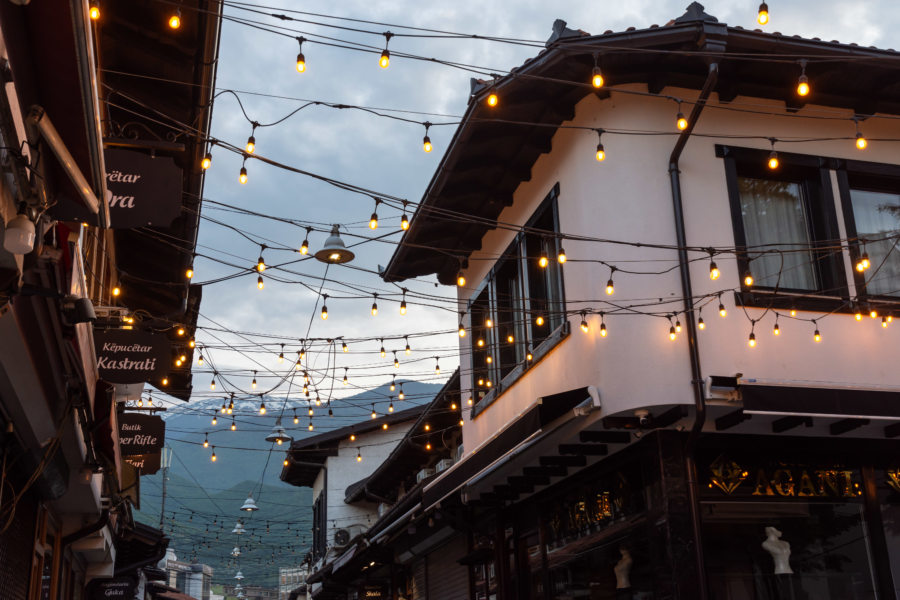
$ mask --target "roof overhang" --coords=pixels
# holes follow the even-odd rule
[[[531,179],[531,169],[541,154],[548,153],[558,126],[574,117],[576,104],[591,93],[606,99],[619,86],[644,83],[651,93],[660,93],[667,87],[701,90],[711,62],[719,62],[718,101],[726,103],[740,96],[782,101],[787,111],[796,111],[803,106],[793,92],[799,72],[798,59],[810,59],[806,71],[815,84],[815,104],[847,109],[863,115],[879,113],[900,114],[900,54],[894,51],[726,27],[693,5],[686,15],[666,26],[589,36],[570,30],[559,21],[547,49],[495,82],[474,85],[467,111],[382,277],[393,282],[435,273],[442,284],[453,284],[461,263],[481,247],[482,236],[496,227],[501,211],[512,204],[515,191],[521,183]],[[607,86],[596,91],[589,83],[596,53],[600,58]],[[492,89],[501,97],[500,105],[490,109],[483,100]],[[753,60],[776,53],[780,60]]]

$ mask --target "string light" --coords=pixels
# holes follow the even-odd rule
[[[399,311],[401,315],[405,315],[407,311],[407,307],[405,298],[407,290],[404,288],[402,292],[402,299],[400,305]]]
[[[345,341],[342,340],[342,350],[344,353],[348,353],[349,351],[348,345],[347,345]]]
[[[305,56],[302,52],[302,45],[305,40],[302,36],[297,38],[298,44],[298,53],[296,63],[296,69],[299,74],[305,72],[306,68]]]
[[[766,25],[769,21],[768,7],[766,3],[762,2],[759,7],[758,11],[757,20],[758,24],[762,25]]]
[[[98,20],[100,17],[100,12],[99,5],[97,0],[92,0],[89,4],[89,15],[91,20]]]
[[[606,156],[604,147],[602,143],[602,133],[605,131],[602,129],[596,129],[598,136],[598,144],[597,144],[595,157],[598,162],[601,162],[605,160]]]
[[[216,462],[217,458],[215,451],[215,446],[213,446],[212,449],[211,457],[210,458],[211,462]]]
[[[440,375],[440,367],[438,363],[438,357],[435,357],[435,362],[436,360],[435,367],[435,373],[436,375]]]
[[[401,228],[404,232],[409,229],[410,225],[408,217],[406,213],[406,206],[407,202],[403,200],[403,212],[401,218]]]
[[[203,447],[205,448],[209,447],[208,434],[208,432],[204,434],[204,438]]]
[[[493,322],[491,318],[487,318],[485,321],[485,324],[487,328],[492,328],[493,326]]]
[[[299,418],[297,414],[296,413],[296,408],[294,408],[293,411],[293,422],[295,425],[299,424]]]
[[[223,398],[223,401],[220,411],[222,414],[226,414],[227,410],[227,405],[225,400]]]
[[[433,150],[433,146],[428,134],[430,126],[433,125],[429,122],[424,122],[425,131],[425,135],[423,139],[423,148],[424,152],[429,153]]]
[[[253,122],[252,127],[251,135],[249,136],[245,146],[245,150],[247,154],[253,154],[255,150],[256,145],[255,134],[255,130],[259,123]]]
[[[185,335],[186,331],[184,327],[178,327],[177,331],[176,329],[176,334],[180,337]]]
[[[168,20],[168,25],[171,29],[176,30],[180,28],[181,22],[181,12],[180,7],[176,7],[174,11],[171,15]]]
[[[260,254],[257,262],[256,269],[259,273],[265,272],[266,266],[263,257],[263,253],[266,247],[263,243],[260,248]]]
[[[389,413],[393,413],[394,411],[394,406],[392,400],[389,405],[388,410]]]
[[[558,263],[562,265],[563,264],[565,264],[567,260],[567,256],[565,251],[563,247],[560,244],[559,251],[557,257]]]
[[[723,303],[721,301],[721,296],[719,296],[719,300],[718,311],[721,317],[724,318],[727,316],[727,312],[725,307]]]
[[[799,76],[796,91],[799,96],[804,97],[810,93],[811,89],[809,84],[809,80],[805,73],[805,69],[807,64],[807,59],[799,59],[799,63],[801,67],[801,75]]]
[[[212,379],[210,383],[210,390],[213,391],[215,390],[216,383],[215,382],[215,378],[218,374],[215,371]]]
[[[284,343],[280,344],[281,348],[281,350],[277,358],[277,359],[279,363],[283,363],[284,361]]]
[[[233,397],[234,395],[232,392],[229,402],[228,406],[226,410],[226,413],[230,415],[233,414],[234,408],[234,401]]]
[[[358,453],[356,458],[357,462],[361,462],[362,460],[361,451],[358,447]]]
[[[457,276],[457,283],[458,287],[464,287],[466,283],[466,279],[462,271],[463,270],[459,270]]]
[[[396,355],[396,351],[394,351],[394,357],[393,364],[395,369],[399,369],[400,365],[399,361]]]
[[[682,131],[687,129],[689,123],[687,119],[681,110],[681,102],[679,99],[678,104],[678,112],[676,118],[676,126],[678,130]]]
[[[870,309],[870,313],[869,314],[872,319],[874,319],[878,317],[879,315],[877,309],[873,307],[873,308]]]
[[[377,414],[374,403],[372,403],[372,407],[371,416],[372,419],[376,419],[378,415]]]
[[[862,273],[870,268],[871,264],[869,257],[865,248],[865,243],[863,243],[863,252],[857,262],[855,267],[858,272]]]
[[[866,150],[868,142],[861,132],[859,126],[859,122],[858,118],[854,116],[853,119],[856,129],[856,137],[855,144],[857,149],[862,150]]]
[[[242,184],[246,184],[246,183],[248,179],[248,173],[246,167],[242,165],[242,166],[239,173],[239,182]]]
[[[771,145],[772,149],[770,153],[768,158],[767,165],[770,170],[774,170],[778,169],[780,162],[776,151],[774,147],[775,143],[775,138],[770,138]]]
[[[709,276],[711,280],[716,280],[720,277],[721,273],[716,264],[714,260],[714,253],[711,249],[709,252],[710,256],[709,271]]]
[[[118,286],[114,286],[112,289],[112,296],[117,297],[121,295],[121,288]]]
[[[305,237],[300,247],[299,251],[301,255],[307,255],[309,251],[309,243],[308,238],[310,231],[311,233],[311,228],[307,228]]]
[[[582,317],[580,326],[582,331],[585,333],[589,333],[589,328],[588,324],[586,320],[586,313],[583,311],[581,314]]]
[[[371,309],[371,315],[376,316],[378,312],[377,299],[377,294],[373,294],[373,303]]]
[[[383,344],[383,338],[379,341],[381,341],[380,355],[383,359],[386,355],[386,351]]]
[[[813,337],[815,342],[817,343],[821,342],[822,337],[821,336],[819,329],[818,329],[816,320],[811,321],[815,327],[814,335]]]
[[[378,227],[378,221],[377,210],[378,206],[381,202],[381,200],[375,197],[375,206],[369,222],[369,228],[372,230],[376,230]]]
[[[283,461],[283,466],[285,467],[289,466],[289,459],[287,458],[286,457]]]
[[[401,401],[405,399],[405,396],[403,388],[403,384],[402,381],[399,385],[399,389],[398,398]]]
[[[540,257],[539,258],[538,263],[541,268],[545,268],[549,265],[549,260],[547,256],[546,250],[542,248]],[[545,240],[542,246],[546,244]]]
[[[610,274],[605,290],[607,295],[614,295],[615,289],[613,279],[613,275],[617,268],[613,266],[610,269]]]
[[[862,321],[863,317],[863,314],[858,304],[857,307],[854,313],[854,317],[857,322]]]
[[[748,346],[753,349],[757,344],[755,333],[755,320],[751,320],[751,331],[748,337]]]
[[[143,407],[143,399],[141,398],[139,398],[137,402],[137,406],[139,407]]]
[[[211,422],[211,423],[213,426],[217,425],[217,415],[215,411],[213,411],[213,416]]]
[[[201,161],[201,167],[203,170],[207,170],[211,167],[212,161],[212,157],[211,152],[207,152],[204,157]]]
[[[511,333],[510,332],[507,336],[507,342],[511,344],[514,343],[515,339],[513,334]]]
[[[705,322],[702,316],[702,307],[698,309],[698,319],[697,326],[699,330],[704,330],[706,326]]]
[[[236,431],[236,423],[233,416],[232,422],[230,426],[231,431]]]
[[[389,388],[391,392],[395,391],[396,385],[396,376],[394,375],[392,375],[392,379]]]
[[[349,439],[351,442],[356,440],[356,436],[355,433],[351,432]]]
[[[743,280],[744,285],[748,288],[752,286],[754,282],[754,277],[753,279],[752,273],[748,268],[745,272]]]
[[[163,377],[162,381],[161,379],[161,383],[163,386],[167,386],[168,385],[169,381],[167,377]]]
[[[251,383],[251,387],[252,389],[256,389],[257,385],[257,382],[256,377],[257,371],[253,371],[254,376],[252,381]]]
[[[594,55],[594,66],[592,71],[592,75],[591,82],[593,87],[598,89],[604,86],[604,79],[600,68],[598,62],[598,55],[596,52]]]
[[[345,367],[345,373],[343,379],[343,385],[345,385],[345,386],[349,384],[348,375],[348,369],[349,368]]]
[[[881,324],[883,328],[887,328],[888,326],[889,321],[887,316],[884,316],[883,315]]]
[[[669,339],[673,341],[677,339],[677,333],[674,325],[672,324],[671,317],[669,317],[670,324],[669,333]]]
[[[258,275],[257,286],[259,290],[260,290],[264,289],[264,281],[262,275]]]
[[[426,442],[425,448],[428,452],[429,451],[432,449],[432,445],[429,438]]]
[[[464,338],[466,335],[466,330],[463,321],[465,313],[464,312],[460,312],[460,319],[458,331],[458,334],[460,338]]]
[[[492,108],[496,107],[499,102],[498,96],[495,91],[491,91],[488,95],[486,101],[487,105]]]
[[[390,40],[393,35],[391,32],[384,32],[385,42],[385,47],[380,57],[379,62],[379,66],[384,69],[388,68],[390,60],[390,53],[388,49],[388,45]]]
[[[408,337],[404,335],[405,342],[406,340],[405,351],[406,355],[410,355],[411,353],[411,348],[409,344]]]
[[[327,302],[328,295],[327,294],[323,294],[322,296],[323,300],[323,305],[321,311],[321,319],[323,320],[327,320],[328,316],[328,311],[325,302]]]
[[[313,431],[314,429],[313,421],[312,418],[310,418],[308,426],[308,431]]]
[[[675,325],[675,329],[677,333],[681,333],[682,331],[682,326],[680,322],[680,320],[676,319]]]
[[[601,321],[600,328],[600,336],[606,338],[608,333],[606,325],[604,319],[604,314],[602,311],[600,314]]]

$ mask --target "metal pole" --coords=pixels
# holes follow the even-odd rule
[[[160,512],[159,530],[164,531],[164,515],[167,490],[168,471],[171,461],[172,450],[169,446],[165,446],[162,450],[161,455],[161,465],[163,473],[162,488],[162,496]]]

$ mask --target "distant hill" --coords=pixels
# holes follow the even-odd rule
[[[214,583],[232,583],[237,568],[243,572],[245,584],[272,586],[277,584],[278,566],[294,566],[303,559],[310,546],[311,508],[311,489],[287,485],[279,479],[286,445],[278,446],[265,440],[279,415],[283,413],[282,424],[293,438],[300,439],[368,419],[374,401],[379,414],[387,411],[387,396],[394,394],[395,410],[429,402],[442,386],[403,380],[406,401],[397,400],[396,393],[383,386],[334,402],[330,418],[327,405],[312,406],[314,431],[308,431],[310,405],[305,398],[285,400],[265,397],[266,415],[258,415],[260,397],[235,401],[234,419],[237,430],[231,431],[232,416],[216,412],[217,426],[211,424],[213,413],[221,407],[222,399],[206,399],[171,408],[163,415],[166,421],[166,441],[173,453],[166,495],[164,527],[179,560],[196,560],[214,567]],[[136,519],[155,527],[159,526],[163,476],[161,471],[155,475],[141,477],[141,510],[135,512]],[[252,514],[241,511],[240,507],[252,490],[260,509]],[[241,536],[231,533],[239,517],[249,532]],[[240,547],[241,555],[237,561],[230,555],[235,546]],[[213,445],[217,456],[216,463],[209,461]],[[208,437],[210,448],[203,448],[204,437]],[[296,411],[299,423],[292,422]]]

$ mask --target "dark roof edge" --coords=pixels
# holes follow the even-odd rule
[[[428,404],[423,404],[374,419],[364,421],[327,432],[292,442],[289,452],[316,448],[324,444],[337,444],[352,432],[358,435],[367,433],[381,428],[382,424],[397,424],[417,418],[421,412],[425,410]]]

